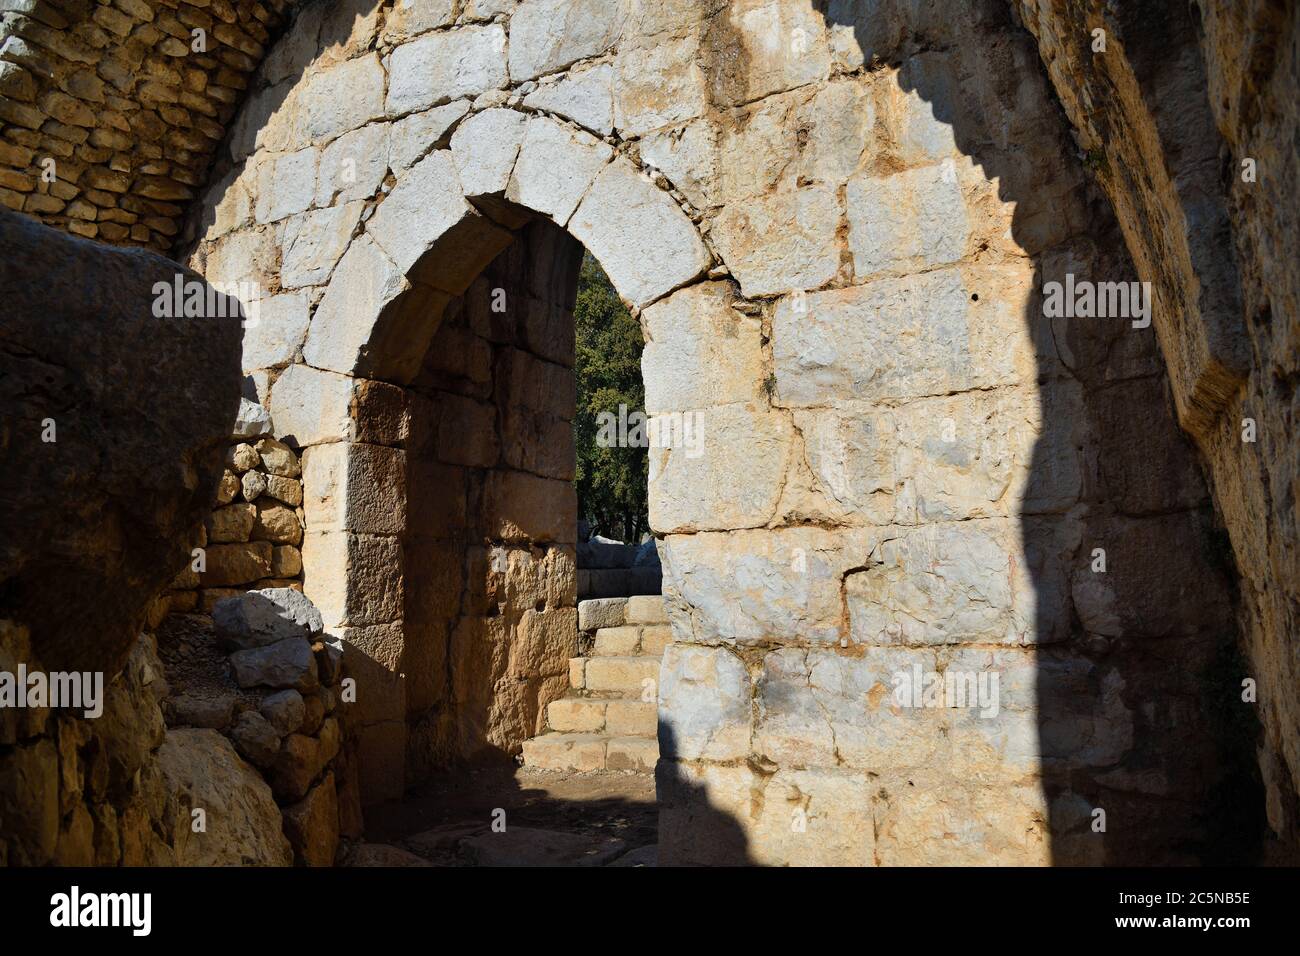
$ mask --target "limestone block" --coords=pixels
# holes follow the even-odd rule
[[[267,577],[270,573],[271,544],[265,540],[247,543],[213,544],[205,548],[206,570],[199,575],[202,585],[209,588],[245,584]]]
[[[777,396],[783,406],[834,406],[845,394],[866,401],[965,391],[976,384],[967,312],[968,298],[961,274],[953,269],[904,278],[881,280],[860,287],[785,298],[778,303],[772,331]]]
[[[507,83],[504,27],[496,23],[483,26],[471,26],[448,32],[432,33],[401,45],[391,54],[386,109],[389,116],[397,116],[435,106],[465,96],[473,97],[487,90],[503,87]]]
[[[1033,620],[1025,618],[1024,605],[1018,603],[1010,568],[1014,553],[1012,539],[1018,535],[1013,522],[998,520],[924,526],[883,541],[877,561],[847,578],[846,593],[853,641],[868,644],[1020,643],[1032,628]]]
[[[527,540],[572,543],[576,535],[576,494],[571,482],[542,478],[523,472],[499,469],[488,473],[484,490],[484,516],[493,538],[506,541]]]
[[[450,147],[459,178],[466,195],[475,196],[503,193],[508,186],[528,119],[527,115],[510,109],[488,109],[473,115],[461,124],[451,138]]]
[[[607,701],[579,698],[566,698],[553,701],[547,706],[547,718],[550,729],[565,733],[594,733],[604,729]]]
[[[296,507],[302,503],[302,483],[296,479],[275,475],[267,475],[266,480],[266,489],[265,493],[288,505]]]
[[[306,114],[305,126],[307,134],[313,141],[330,141],[344,133],[357,129],[384,114],[384,91],[385,75],[377,54],[372,54],[348,60],[318,72],[313,72],[302,94],[302,108]]]
[[[510,21],[509,73],[512,80],[517,83],[560,70],[581,59],[595,56],[612,47],[619,37],[625,15],[623,0],[526,0],[515,9]]]
[[[461,120],[469,110],[469,104],[464,100],[458,100],[423,112],[412,114],[390,125],[387,143],[387,165],[397,174],[424,157],[431,147],[439,142],[450,128]]]
[[[320,783],[311,790],[303,800],[284,809],[284,831],[294,849],[296,860],[306,866],[324,867],[333,866],[339,838],[339,809],[334,774],[328,772]]]
[[[310,208],[315,197],[317,165],[320,151],[310,147],[294,152],[264,158],[257,167],[257,188],[255,217],[258,224],[274,222]]]
[[[300,637],[291,637],[268,645],[235,652],[230,658],[235,678],[241,688],[264,686],[278,689],[292,688],[301,692],[311,692],[319,686],[317,667],[308,639]]]
[[[658,37],[621,47],[616,59],[615,124],[624,136],[637,136],[668,126],[673,126],[703,115],[709,106],[708,85],[698,35],[692,32],[683,37],[676,36]]]
[[[715,220],[713,237],[720,255],[740,284],[745,297],[771,295],[796,290],[816,289],[834,278],[839,268],[840,252],[835,236],[841,213],[839,203],[833,191],[819,185],[778,192],[728,205]]]
[[[496,406],[467,398],[446,393],[440,400],[442,418],[438,428],[437,453],[439,460],[448,463],[489,469],[498,463],[501,451],[496,429]]]
[[[313,640],[324,630],[321,616],[306,596],[290,587],[249,591],[238,596],[219,601],[213,608],[212,615],[216,633],[225,646],[246,649],[263,646],[293,637]]]
[[[756,316],[747,316],[730,308],[730,288],[726,283],[710,282],[687,287],[651,305],[641,316],[648,340],[642,353],[642,369],[646,387],[646,410],[648,414],[704,408],[736,402],[753,402],[759,398],[766,372],[763,365],[761,320]]]
[[[835,409],[795,409],[792,420],[800,443],[787,475],[779,512],[792,518],[851,525],[863,524],[884,525],[894,521],[896,492],[901,481],[897,468],[898,442],[894,411],[844,402]]]
[[[276,439],[267,437],[258,441],[255,447],[260,459],[262,467],[270,474],[285,477],[297,477],[301,472],[301,466],[298,458],[291,448]]]
[[[676,640],[692,642],[786,640],[795,638],[810,642],[838,642],[843,634],[842,580],[848,570],[866,565],[870,559],[880,533],[871,529],[843,529],[833,532],[813,527],[795,527],[771,531],[762,530],[665,536],[660,545],[663,567],[666,601]]]
[[[755,404],[732,404],[686,413],[677,418],[675,412],[656,417],[661,429],[660,436],[651,442],[649,471],[649,510],[651,527],[658,533],[747,528],[767,525],[776,510],[792,445],[792,431],[788,417],[780,411],[766,410]],[[666,438],[671,423],[681,421],[684,440]],[[736,483],[731,476],[745,474],[745,481]]]
[[[654,770],[658,757],[658,743],[653,739],[637,736],[611,736],[606,745],[605,768],[612,771],[631,771],[642,772]]]
[[[281,814],[261,776],[238,757],[233,746],[217,731],[208,729],[169,729],[158,752],[159,768],[173,808],[177,863],[188,866],[223,866],[238,865],[289,866],[293,856],[281,828]],[[194,834],[190,825],[190,810],[197,807],[205,810],[209,829],[203,834]]]
[[[896,101],[892,105],[900,131],[899,141],[902,152],[901,161],[910,166],[933,162],[954,156],[958,151],[955,141],[955,125],[951,118],[954,110],[971,107],[959,99],[959,85],[964,81],[954,74],[954,64],[951,58],[931,53],[924,53],[906,59],[900,68],[897,89],[890,91]]]
[[[318,166],[316,206],[323,207],[369,198],[375,194],[386,175],[390,150],[390,126],[386,124],[372,124],[342,135],[322,152]]]
[[[370,221],[367,232],[375,242],[412,281],[420,281],[454,295],[460,295],[495,256],[511,242],[513,237],[476,211],[463,197],[450,150],[435,151],[407,171]]]
[[[257,321],[246,326],[243,340],[242,365],[245,370],[279,367],[292,362],[305,336],[309,320],[308,298],[303,293],[286,293],[259,300]]]
[[[402,599],[402,551],[400,541],[392,537],[344,532],[319,533],[311,532],[305,535],[302,550],[305,590],[321,612],[327,629],[394,622],[401,619]]]
[[[245,711],[238,717],[230,731],[230,738],[242,756],[258,767],[268,767],[276,760],[281,744],[281,736],[271,724],[257,712]]]
[[[713,80],[713,101],[723,107],[754,101],[770,94],[826,79],[830,72],[830,51],[825,16],[810,6],[786,3],[781,0],[740,0],[729,5],[724,14],[727,23],[714,28],[707,39],[715,56],[723,56],[728,49],[742,48],[746,53],[744,61],[720,72]]]
[[[226,462],[237,472],[242,474],[260,465],[260,458],[251,444],[241,442],[227,450]]]
[[[303,349],[304,359],[315,367],[347,374],[386,374],[392,367],[413,364],[409,354],[422,354],[440,314],[442,297],[432,293],[404,296],[412,288],[402,272],[367,234],[354,241],[337,266],[332,280],[312,320]],[[398,326],[413,334],[417,340],[411,348],[394,357],[377,347],[385,333],[393,334]],[[426,306],[425,322],[406,323],[419,310],[418,304]]]
[[[551,608],[541,611],[530,609],[524,611],[516,628],[506,673],[518,677],[543,677],[566,673],[567,662],[577,651],[576,608],[563,608]]]
[[[860,175],[849,182],[846,192],[846,209],[849,226],[849,247],[853,254],[855,275],[860,281],[880,272],[917,272],[958,261],[964,257],[970,230],[960,184],[955,173],[947,174],[942,166],[929,166],[882,177]]]
[[[267,477],[262,471],[249,470],[242,475],[241,482],[241,490],[242,496],[246,502],[254,502],[265,492],[267,485]]]
[[[628,598],[603,598],[579,602],[578,607],[579,619],[578,628],[584,631],[606,627],[621,626],[624,622],[624,615]]]
[[[353,378],[299,364],[288,367],[272,387],[271,403],[275,411],[277,428],[283,438],[300,448],[319,443],[339,440],[397,444],[405,439],[409,426],[409,415],[403,390],[386,383]]]
[[[305,714],[305,707],[301,693],[293,689],[285,689],[269,695],[262,700],[259,706],[259,713],[282,735],[290,734],[298,730],[302,724]]]
[[[613,155],[610,147],[589,134],[571,128],[549,117],[538,116],[529,119],[506,193],[507,198],[528,208],[547,214],[559,225],[565,225],[598,173]]]
[[[751,718],[751,682],[743,661],[732,651],[723,647],[705,647],[682,644],[669,646],[664,652],[658,691],[659,733],[661,752],[665,759],[729,761],[745,759],[750,754]]]
[[[614,122],[613,86],[614,70],[610,64],[603,63],[587,68],[576,68],[552,82],[544,82],[524,99],[524,106],[560,115],[597,134],[605,135],[613,132]]]
[[[340,629],[344,650],[345,669],[356,681],[356,699],[346,705],[347,719],[351,725],[376,723],[388,720],[404,720],[406,712],[405,682],[400,675],[405,644],[403,623],[393,623]]]
[[[361,443],[338,442],[310,447],[304,453],[304,508],[307,525],[311,533],[343,531],[394,535],[403,533],[406,525],[405,453],[400,449]]]
[[[364,201],[358,200],[328,208],[313,210],[292,218],[286,223],[283,236],[281,278],[282,288],[290,289],[313,285],[324,285],[351,241],[365,205]]]
[[[208,540],[214,543],[231,543],[248,541],[253,528],[257,509],[249,503],[236,503],[213,511],[206,521]]]
[[[231,430],[231,439],[235,440],[247,438],[251,439],[269,433],[271,429],[271,423],[269,414],[263,406],[241,397],[239,408],[236,418]]]
[[[875,863],[876,841],[872,809],[873,789],[879,785],[865,773],[830,769],[785,769],[761,777],[747,766],[731,767],[664,761],[657,766],[656,787],[660,803],[660,861],[662,865],[820,865],[869,866]],[[763,800],[752,798],[757,788],[761,788]]]
[[[718,204],[718,143],[724,132],[718,123],[707,120],[695,120],[680,128],[672,128],[647,134],[640,142],[640,153],[643,166],[653,171],[662,172],[673,184],[696,208],[704,210]]]
[[[598,259],[622,297],[640,308],[700,275],[712,261],[692,222],[669,195],[642,175],[627,160],[620,158],[602,169],[570,222],[570,231]]]

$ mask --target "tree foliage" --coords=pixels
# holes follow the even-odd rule
[[[629,413],[644,409],[644,390],[640,362],[644,339],[638,323],[623,306],[607,276],[590,253],[585,253],[581,268],[575,309],[577,406],[574,423],[577,458],[576,480],[579,516],[590,522],[592,533],[635,543],[648,528],[647,500],[648,456],[644,447],[600,447],[597,443],[598,417],[603,411],[618,416],[622,404]]]

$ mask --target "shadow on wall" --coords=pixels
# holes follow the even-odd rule
[[[1242,676],[1235,611],[1235,571],[1225,534],[1217,524],[1192,446],[1177,426],[1154,329],[1133,327],[1130,317],[1046,317],[1043,291],[1053,281],[1129,282],[1135,277],[1112,212],[1086,175],[1048,82],[1033,39],[1001,0],[881,0],[869,3],[830,1],[825,16],[832,31],[852,31],[868,72],[895,67],[901,90],[926,104],[973,170],[959,160],[956,180],[968,200],[973,179],[997,181],[1000,201],[1015,204],[1010,243],[986,240],[963,269],[970,325],[993,321],[998,296],[985,286],[1005,266],[1032,262],[1034,294],[1023,305],[1023,317],[1035,347],[1040,426],[1019,511],[1020,537],[1033,587],[1034,699],[1008,702],[1013,675],[1003,674],[1004,705],[1034,712],[1052,862],[1059,864],[1155,864],[1249,862],[1256,859],[1263,824],[1262,795],[1254,758],[1255,714],[1240,701]],[[953,223],[917,216],[916,226],[934,240]],[[994,654],[995,668],[1010,659]]]

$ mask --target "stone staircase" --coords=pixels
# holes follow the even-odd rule
[[[590,649],[586,655],[570,659],[569,690],[565,697],[548,704],[546,733],[523,743],[523,764],[529,768],[583,772],[601,770],[653,772],[658,756],[657,727],[657,687],[662,650],[672,639],[661,595],[589,600],[579,602],[579,629]]]

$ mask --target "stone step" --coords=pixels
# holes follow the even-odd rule
[[[623,625],[615,627],[603,627],[595,631],[595,641],[592,656],[627,656],[636,655],[661,657],[664,648],[672,639],[671,628],[667,625]]]
[[[574,697],[552,701],[547,708],[547,724],[552,731],[564,733],[605,733],[617,736],[655,737],[657,733],[657,703],[637,700],[613,700]]]
[[[614,736],[586,733],[550,733],[523,742],[523,761],[525,766],[537,769],[582,772],[601,770],[626,770],[642,772],[653,772],[658,756],[657,739],[637,736]]]
[[[590,631],[602,628],[626,625],[655,625],[668,623],[662,595],[643,595],[645,596],[604,598],[578,601],[579,630]]]
[[[594,692],[615,692],[627,699],[641,700],[645,690],[652,700],[656,695],[660,664],[660,658],[656,656],[632,655],[615,655],[570,659],[570,686],[575,690]]]

